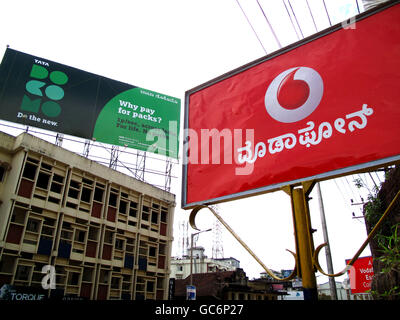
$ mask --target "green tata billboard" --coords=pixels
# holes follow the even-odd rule
[[[180,108],[180,99],[110,79],[38,57],[7,48],[0,67],[0,119],[94,140],[115,145],[125,146],[168,156],[178,159]]]

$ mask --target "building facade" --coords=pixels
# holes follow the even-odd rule
[[[26,133],[14,137],[0,132],[0,286],[9,285],[20,288],[34,288],[44,290],[46,297],[75,297],[91,299],[167,299],[171,249],[173,216],[175,204],[175,195],[116,171]],[[51,271],[44,284],[45,269]]]
[[[200,273],[208,273],[222,271],[234,271],[238,268],[240,268],[240,261],[232,257],[228,258],[220,258],[216,259],[212,258],[208,258],[204,253],[204,247],[193,247],[193,253],[192,270],[193,274]],[[177,279],[184,279],[190,275],[190,269],[191,264],[190,253],[190,249],[188,249],[188,254],[181,258],[173,257],[171,260],[171,272],[170,277]]]
[[[192,283],[196,288],[196,300],[277,300],[280,295],[285,294],[275,290],[272,284],[265,280],[259,279],[260,280],[249,281],[245,273],[242,269],[238,268],[233,271],[225,271],[202,273],[193,274]],[[175,291],[173,297],[174,300],[186,300],[186,287],[190,284],[191,280],[189,276],[184,279],[179,279],[175,280]]]

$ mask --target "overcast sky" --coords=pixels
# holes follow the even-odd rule
[[[237,0],[148,0],[80,1],[4,0],[2,4],[0,24],[0,57],[8,45],[14,49],[137,86],[180,98],[183,106],[185,91],[229,71],[263,56],[302,38],[328,27],[332,23],[337,23],[357,14],[357,0],[325,0],[329,18],[321,0],[308,0],[309,8],[305,0],[292,0],[291,4],[299,24],[293,25],[281,0],[259,1],[278,38],[279,44],[275,39],[256,0],[241,0],[238,5]],[[283,191],[219,205],[221,215],[269,268],[277,270],[294,268],[292,257],[284,249],[294,249],[292,218],[289,198]],[[343,270],[346,258],[351,258],[367,236],[362,220],[352,218],[352,212],[361,215],[360,207],[350,205],[350,198],[360,203],[360,197],[367,198],[367,189],[359,190],[354,187],[354,176],[321,183],[335,271]],[[231,236],[224,231],[223,240],[225,257],[231,256],[238,259],[249,277],[258,277],[263,270]],[[179,239],[179,221],[186,221],[189,213],[180,209],[181,167],[174,165],[172,191],[177,194],[177,206],[175,216],[175,240]],[[323,242],[317,197],[313,190],[310,206],[313,227],[318,230],[314,235],[315,246]],[[198,244],[205,246],[207,255],[211,256],[213,233],[200,235]],[[211,228],[214,220],[211,213],[201,211],[198,223],[205,228]],[[370,187],[373,183],[368,175],[361,175]],[[180,254],[179,246],[174,245],[173,255]],[[322,251],[320,264],[325,268],[325,257]],[[318,282],[326,282],[326,277],[318,277]],[[369,250],[365,250],[362,256],[370,255]],[[378,182],[379,176],[373,173],[373,178]],[[359,10],[364,10],[359,0]]]

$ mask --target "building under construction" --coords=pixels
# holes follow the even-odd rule
[[[0,132],[0,286],[9,285],[18,288],[42,290],[47,297],[102,299],[167,299],[172,238],[172,229],[175,195],[111,169],[24,132],[16,137]],[[41,272],[45,266],[55,267],[55,289],[43,287],[42,280],[45,275]]]

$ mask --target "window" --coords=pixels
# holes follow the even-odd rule
[[[68,194],[69,197],[76,199],[78,199],[79,191],[74,189],[70,188]]]
[[[103,201],[103,196],[104,190],[100,189],[97,187],[96,186],[94,196],[94,200],[101,202]]]
[[[37,166],[34,165],[27,162],[25,165],[25,167],[23,173],[23,177],[33,180],[35,179],[36,172]]]
[[[118,277],[112,277],[111,284],[111,288],[114,289],[119,289],[120,283],[120,278]]]
[[[43,189],[47,190],[49,185],[50,175],[42,172],[40,172],[38,176],[37,182],[36,186]]]
[[[120,239],[117,238],[115,244],[115,248],[119,250],[123,250],[124,246],[124,240]]]
[[[86,240],[85,239],[86,232],[82,230],[76,230],[75,233],[75,241],[77,241],[82,243]]]
[[[39,232],[40,222],[40,221],[29,218],[28,221],[26,228],[27,231],[36,232],[36,233]]]
[[[63,186],[63,185],[54,181],[55,175],[53,178],[53,182],[52,182],[50,190],[53,192],[60,194],[61,194]]]
[[[0,261],[0,272],[2,273],[6,273],[10,274],[13,272],[14,264],[16,260],[16,258],[15,256],[3,255],[2,257],[2,261]]]
[[[28,281],[29,279],[30,274],[32,269],[32,266],[19,265],[17,268],[16,274],[15,277],[16,280]]]
[[[126,201],[120,200],[119,211],[120,213],[125,214],[126,214],[127,206],[128,203]]]
[[[113,233],[110,231],[106,230],[105,233],[104,238],[104,242],[110,244],[114,243],[113,242]]]
[[[82,280],[87,282],[91,282],[93,277],[93,269],[91,268],[85,267],[83,272],[82,279]]]
[[[4,182],[3,181],[5,175],[6,169],[2,166],[0,166],[0,182]]]
[[[54,174],[53,179],[53,181],[61,183],[65,182],[64,181],[64,177],[60,176],[61,175]]]
[[[161,218],[160,216],[161,222],[162,222],[166,223],[167,221],[167,212],[165,211],[161,211]]]
[[[114,193],[110,193],[109,201],[109,205],[115,207],[117,206],[117,201],[118,195]]]
[[[68,275],[68,285],[78,285],[79,283],[79,281],[80,273],[74,272],[70,272]]]
[[[99,229],[96,227],[90,226],[89,229],[89,233],[88,238],[91,240],[98,240],[98,235]]]
[[[14,222],[20,224],[24,224],[25,222],[26,210],[22,208],[15,206],[13,210],[13,213],[11,218],[11,222]]]
[[[152,211],[151,217],[151,221],[153,224],[157,224],[158,222],[158,213],[154,211]]]
[[[108,270],[102,270],[100,271],[100,275],[99,282],[102,283],[107,284],[109,280],[110,271]]]
[[[52,170],[52,166],[43,162],[42,161],[41,166],[42,168],[46,170],[51,171]]]
[[[82,189],[81,200],[85,202],[90,203],[90,201],[92,190],[84,187]]]
[[[149,256],[154,257],[156,256],[156,247],[149,246]]]
[[[146,291],[149,292],[153,292],[154,290],[154,282],[152,281],[147,281],[146,286]]]

